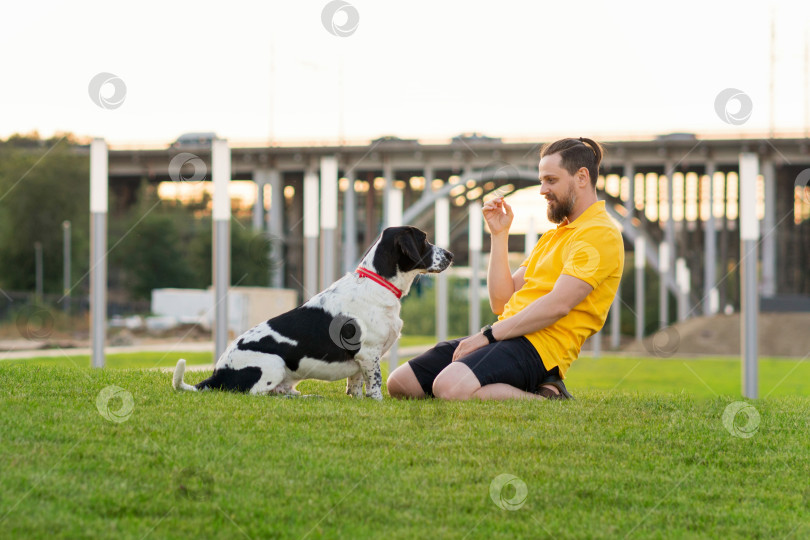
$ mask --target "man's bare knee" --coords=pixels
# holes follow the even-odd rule
[[[470,368],[464,364],[460,363],[452,363],[439,374],[434,381],[432,389],[434,396],[440,399],[449,400],[469,400],[481,386],[477,378]]]
[[[389,376],[386,385],[390,396],[398,399],[409,398],[421,398],[426,396],[412,369],[407,363],[395,369]]]

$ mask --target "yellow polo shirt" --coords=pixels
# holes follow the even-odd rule
[[[605,201],[598,201],[590,206],[575,220],[544,233],[533,249],[529,257],[520,265],[526,267],[524,286],[512,295],[498,319],[503,320],[516,314],[536,300],[549,293],[562,273],[581,279],[593,287],[593,291],[566,315],[550,326],[526,335],[538,352],[547,370],[557,366],[562,377],[578,355],[585,340],[601,329],[605,322],[622,276],[624,261],[624,248],[621,233],[605,211]]]

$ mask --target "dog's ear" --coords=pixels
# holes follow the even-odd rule
[[[419,262],[422,258],[415,236],[412,231],[399,236],[396,241],[402,251],[408,258],[414,262]]]

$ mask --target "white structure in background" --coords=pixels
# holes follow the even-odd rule
[[[151,311],[156,317],[146,319],[147,328],[158,329],[166,329],[182,324],[198,324],[207,329],[211,328],[214,322],[214,293],[212,289],[179,289],[168,288],[152,290]],[[297,304],[297,292],[292,289],[273,289],[258,287],[231,287],[228,296],[228,333],[233,338],[260,323],[294,308]]]

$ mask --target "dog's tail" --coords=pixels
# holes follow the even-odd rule
[[[173,386],[175,390],[194,391],[198,391],[197,388],[184,382],[183,379],[186,366],[186,361],[183,359],[179,359],[177,363],[174,373],[173,378]]]

